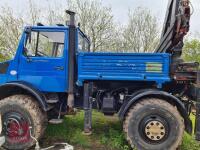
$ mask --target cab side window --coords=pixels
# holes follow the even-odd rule
[[[78,50],[84,52],[88,52],[89,50],[89,43],[84,36],[80,33],[78,33]]]
[[[28,57],[35,56],[37,41],[37,36],[38,32],[31,32],[31,35],[26,35],[28,36],[25,43],[24,48],[24,52],[22,53],[26,56],[30,56]]]
[[[64,41],[65,33],[63,32],[45,32],[33,31],[27,35],[27,39],[25,43],[24,50],[24,54],[25,56],[34,57],[63,57],[64,47]]]

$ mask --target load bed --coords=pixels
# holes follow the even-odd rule
[[[113,81],[111,80],[117,81],[115,80],[126,81],[154,81],[159,85],[161,85],[166,82],[170,81],[169,73],[170,55],[171,54],[157,53],[102,53],[94,53],[90,52],[84,53],[82,52],[78,54],[78,85],[82,85],[84,81],[93,80],[108,80]]]

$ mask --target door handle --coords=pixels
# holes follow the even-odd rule
[[[33,62],[42,62],[40,63],[44,62],[48,62],[48,60],[36,59],[33,60],[32,58],[27,58],[27,62],[30,62],[28,63]]]
[[[50,61],[46,60],[38,59],[39,60],[36,59],[31,61],[36,62],[48,62]]]
[[[28,63],[32,62],[32,59],[28,57],[26,59]]]
[[[62,66],[57,66],[53,68],[56,70],[64,70],[64,67]]]

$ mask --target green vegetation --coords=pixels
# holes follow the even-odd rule
[[[182,142],[181,150],[199,150],[200,144],[198,143],[196,143],[198,142],[194,140],[194,136],[191,136],[186,133],[185,134],[185,135],[183,139],[183,144]],[[191,119],[193,123],[193,127],[194,129],[195,120],[195,116],[191,115]]]
[[[190,40],[186,40],[185,43],[183,53],[183,57],[185,61],[194,62],[199,62],[200,64],[200,40],[198,39],[192,39]]]
[[[0,52],[0,62],[2,62],[6,59],[5,58]]]
[[[86,136],[82,134],[83,124],[83,113],[81,110],[75,117],[73,116],[69,116],[65,117],[64,122],[63,124],[57,125],[49,125],[46,132],[41,144],[45,147],[53,144],[57,142],[67,142],[75,147],[76,150],[129,150],[131,149],[126,141],[125,137],[122,131],[122,124],[118,119],[117,117],[106,117],[102,114],[96,111],[93,112],[93,134],[90,136]],[[187,134],[185,134],[183,142],[183,145],[181,146],[181,150],[198,150],[200,146],[194,139],[194,138]],[[193,123],[195,118],[194,116],[191,117],[193,121]]]

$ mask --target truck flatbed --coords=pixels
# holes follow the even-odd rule
[[[82,85],[84,81],[89,80],[118,80],[125,81],[123,80],[134,81],[155,81],[158,85],[170,81],[169,73],[170,55],[171,54],[157,53],[102,53],[83,53],[83,52],[78,54],[78,85]]]

